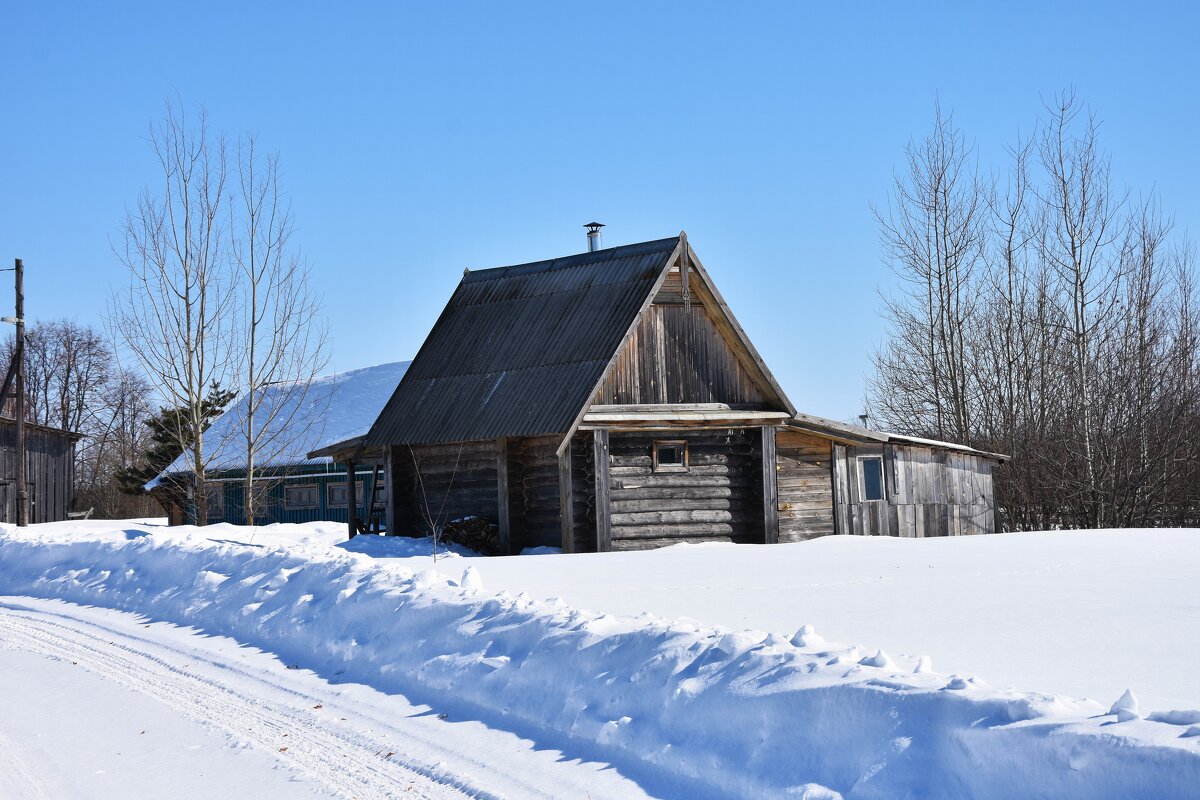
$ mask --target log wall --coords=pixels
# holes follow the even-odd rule
[[[759,542],[764,540],[762,499],[761,434],[757,428],[713,431],[609,432],[611,533],[613,550],[646,549],[675,543],[712,541]],[[688,443],[689,468],[687,472],[652,472],[652,449],[655,439],[685,439]]]
[[[536,437],[509,440],[508,448],[510,528],[512,532],[512,553],[518,553],[526,547],[550,546],[561,547],[561,537],[556,449],[560,441],[559,437]]]
[[[393,472],[394,534],[427,536],[429,527],[422,509],[426,504],[431,515],[445,522],[467,516],[476,516],[493,521],[498,519],[497,470],[498,447],[496,441],[486,441],[427,446],[397,447],[392,457]]]

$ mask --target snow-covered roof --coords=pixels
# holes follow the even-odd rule
[[[362,436],[369,430],[400,381],[411,361],[382,364],[317,378],[303,391],[295,384],[272,385],[259,389],[259,402],[255,412],[256,426],[266,424],[261,439],[264,443],[256,457],[256,467],[274,467],[331,462],[329,457],[308,458],[309,453],[335,443]],[[248,399],[243,395],[215,421],[205,433],[206,449],[216,448],[207,466],[209,470],[242,470],[246,463],[246,443],[240,434],[248,413]],[[145,487],[152,490],[167,474],[191,471],[190,453],[184,453]]]

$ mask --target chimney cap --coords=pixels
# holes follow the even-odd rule
[[[591,231],[597,231],[601,228],[606,226],[602,223],[595,222],[591,222],[584,225],[583,227],[587,228]]]

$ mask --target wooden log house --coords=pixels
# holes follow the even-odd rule
[[[498,525],[501,553],[548,545],[572,552],[646,549],[685,541],[778,542],[836,533],[924,536],[994,531],[991,469],[1002,457],[946,443],[895,436],[798,414],[746,335],[683,234],[676,237],[508,267],[467,272],[379,417],[366,435],[316,452],[347,464],[369,457],[387,464],[387,531],[407,535],[425,534],[429,521],[478,516]]]

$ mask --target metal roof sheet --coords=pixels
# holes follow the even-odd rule
[[[398,387],[363,442],[367,446],[435,443],[564,433],[569,430],[678,245],[679,237],[670,238],[532,263],[466,273]]]

